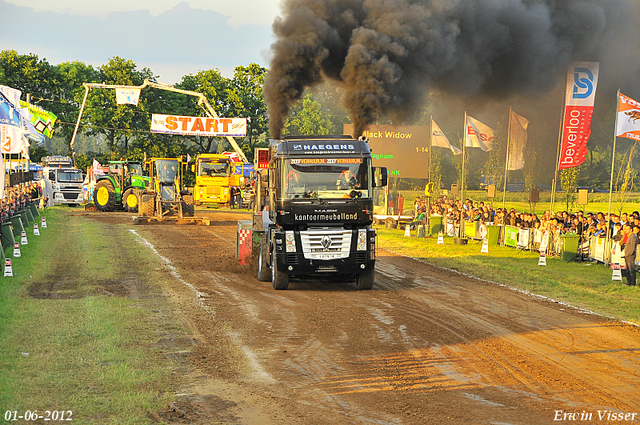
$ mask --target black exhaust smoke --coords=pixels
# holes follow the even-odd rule
[[[345,104],[355,125],[356,137],[379,118],[390,118],[399,124],[418,113],[429,89],[445,90],[452,96],[502,99],[515,94],[532,96],[546,92],[564,79],[569,62],[612,60],[632,73],[619,72],[637,80],[638,75],[637,0],[283,0],[283,17],[276,19],[273,27],[277,40],[272,46],[273,56],[264,87],[264,94],[269,108],[271,137],[280,138],[291,104],[302,97],[304,90],[329,78],[342,84],[345,92]]]

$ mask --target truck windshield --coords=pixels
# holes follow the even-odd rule
[[[176,175],[178,168],[178,160],[156,160],[156,174],[158,179],[164,184],[171,184],[175,181]]]
[[[210,161],[200,160],[198,168],[198,176],[208,176],[225,177],[229,176],[230,172],[230,166],[229,162],[217,162],[214,160]]]
[[[281,180],[279,186],[280,191],[279,198],[284,199],[317,198],[336,198],[369,197],[369,190],[368,159],[356,158],[305,158],[303,159],[293,159],[285,160],[282,169]]]
[[[58,170],[57,173],[58,182],[70,183],[71,182],[83,182],[82,172],[79,170]]]

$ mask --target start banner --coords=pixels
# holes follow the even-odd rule
[[[247,130],[247,118],[220,118],[198,117],[153,114],[151,124],[151,132],[156,133],[212,137],[245,137]]]

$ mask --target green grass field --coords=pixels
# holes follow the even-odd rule
[[[167,301],[157,288],[149,285],[148,277],[161,279],[154,271],[155,264],[149,260],[128,231],[116,232],[90,220],[66,217],[70,209],[54,207],[46,211],[48,229],[42,229],[39,237],[28,231],[29,244],[23,247],[21,257],[13,259],[14,277],[3,277],[0,287],[0,341],[0,414],[14,410],[19,416],[27,411],[37,411],[40,416],[50,411],[72,412],[73,423],[88,424],[125,424],[150,423],[148,415],[164,407],[171,396],[173,364],[155,347],[159,339],[176,325],[169,320],[160,318],[154,311],[169,310]],[[135,296],[125,294],[127,288],[135,288]],[[133,283],[142,276],[146,276],[143,283]],[[5,252],[12,255],[12,248]]]

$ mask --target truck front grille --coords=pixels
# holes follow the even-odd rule
[[[343,229],[312,228],[300,232],[303,252],[305,259],[318,260],[323,260],[344,259],[349,257],[352,235],[352,231]]]
[[[63,196],[66,200],[76,200],[80,194],[76,192],[62,192]]]

